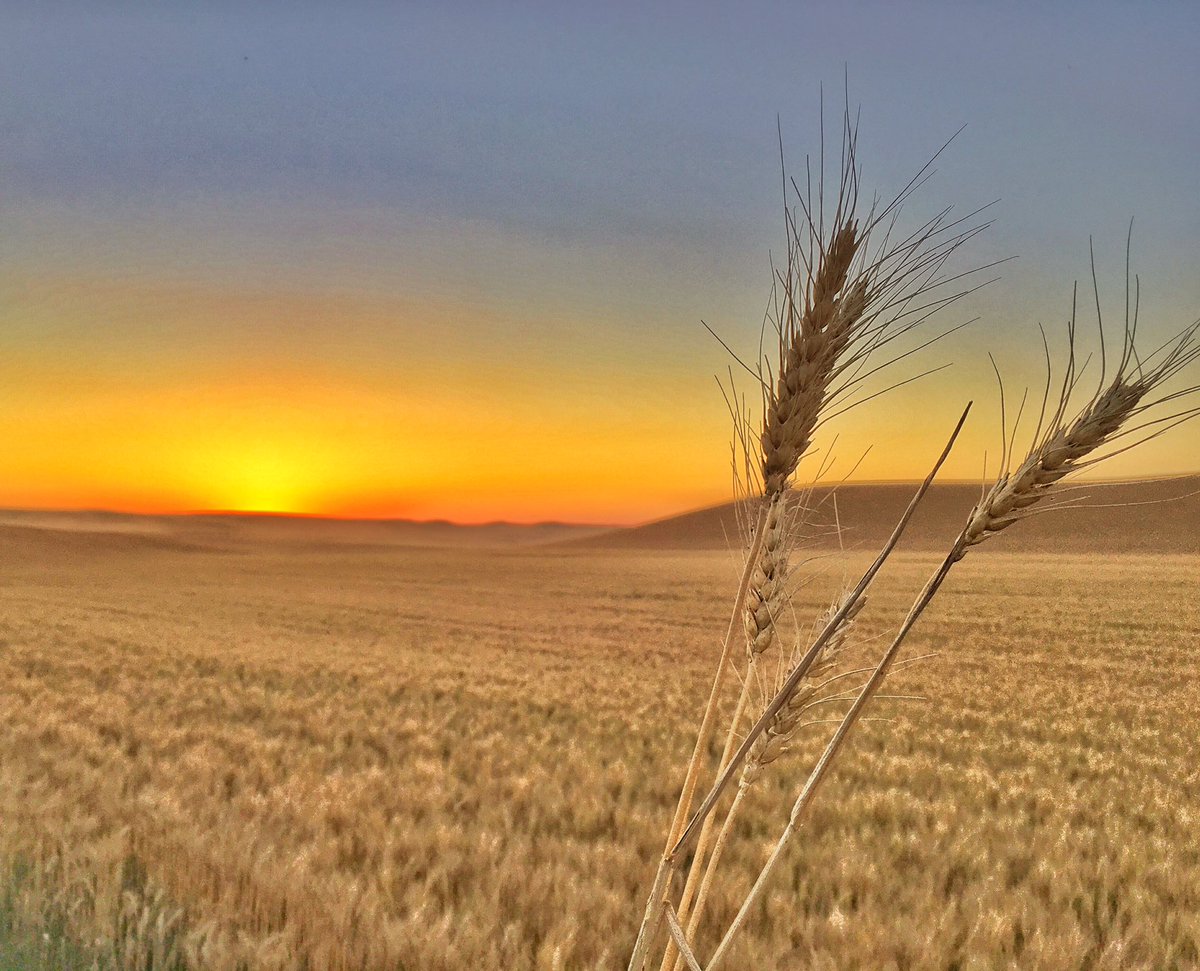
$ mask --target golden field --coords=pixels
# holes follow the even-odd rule
[[[186,956],[194,969],[623,969],[662,842],[737,580],[737,556],[721,550],[614,549],[591,543],[507,548],[185,542],[166,534],[8,526],[0,534],[0,856],[13,877],[12,906],[26,930],[56,920],[85,946],[117,936]],[[882,703],[851,744],[730,967],[827,969],[1190,968],[1200,966],[1200,606],[1200,556],[1022,552],[996,547],[964,560],[913,636],[907,654],[938,654],[895,675],[896,690],[928,700]],[[732,917],[824,735],[810,728],[807,742],[764,776],[726,859],[743,881],[719,884],[712,906],[714,926]],[[877,653],[936,559],[919,546],[892,558],[858,624],[857,659]],[[797,597],[798,610],[816,615],[864,554],[827,558]]]

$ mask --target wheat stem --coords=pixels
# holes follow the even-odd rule
[[[678,947],[681,957],[686,960],[690,971],[703,971],[689,944],[688,939],[679,924],[677,914],[668,902],[665,909],[665,914],[673,943]]]
[[[894,640],[877,665],[871,677],[861,690],[851,707],[843,717],[795,802],[787,824],[776,845],[729,928],[706,966],[706,971],[716,971],[751,909],[761,895],[770,876],[797,830],[798,824],[825,777],[832,762],[865,707],[884,679],[909,631],[931,601],[955,563],[960,559],[965,542],[965,529],[939,568],[927,583],[906,617]]]
[[[755,724],[748,732],[739,748],[713,786],[667,856],[676,859],[695,836],[703,820],[711,811],[744,761],[759,735],[769,727],[771,721],[787,702],[823,648],[870,585],[896,546],[915,512],[950,453],[970,412],[972,404],[968,403],[933,468],[919,487],[881,551],[846,599],[843,605],[829,622]]]
[[[723,821],[702,879],[694,907],[688,919],[687,932],[689,939],[693,939],[703,914],[713,880],[736,819],[748,790],[748,786],[740,786]]]
[[[699,835],[683,891],[676,912],[681,919],[687,920],[707,852],[715,817],[711,815],[706,819]],[[754,661],[752,661],[738,700],[717,772],[724,771],[732,754],[737,737],[734,729],[742,720],[750,695],[749,686],[753,677]],[[672,967],[678,967],[678,953],[668,944],[659,971],[667,971]],[[718,857],[714,848],[714,856],[703,871],[706,875]],[[689,922],[689,936],[691,926]]]
[[[755,565],[762,549],[766,507],[760,512],[746,560],[732,614],[722,647],[713,684],[701,723],[676,810],[629,964],[630,971],[641,971],[644,967],[649,948],[661,925],[669,880],[676,867],[677,856],[673,849],[691,806],[706,749],[715,724],[715,718],[736,636],[739,629]]]

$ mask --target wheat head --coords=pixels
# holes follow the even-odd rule
[[[783,706],[773,717],[768,728],[759,737],[747,756],[740,782],[741,787],[751,785],[757,777],[761,768],[775,761],[787,750],[809,706],[837,665],[855,620],[868,601],[865,596],[855,600],[830,637],[805,677]],[[838,614],[846,599],[844,595],[833,602],[816,625],[818,630],[822,629]],[[794,668],[790,667],[781,675],[780,682],[784,682]],[[803,651],[796,651],[793,661],[803,655]]]

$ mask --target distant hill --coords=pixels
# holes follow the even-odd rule
[[[190,516],[171,517],[183,536],[194,542],[228,546],[283,544],[306,547],[387,547],[391,546],[446,547],[476,546],[495,547],[534,545],[590,536],[605,531],[606,527],[551,522],[531,524],[500,522],[466,525],[443,521],[379,520],[225,514],[199,514]]]
[[[477,525],[461,525],[443,521],[357,520],[243,514],[139,515],[98,511],[63,511],[0,510],[0,537],[9,545],[35,543],[65,551],[85,551],[150,549],[196,550],[203,549],[250,550],[282,545],[290,549],[339,550],[402,547],[512,547],[548,543],[594,535],[608,527],[558,523],[518,524],[500,522]]]
[[[1081,507],[1038,516],[1031,528],[1016,527],[994,538],[994,548],[1035,552],[1200,554],[1200,494],[1200,476],[1185,476],[1135,483],[1075,483],[1085,487],[1073,493]],[[806,532],[806,544],[820,547],[835,547],[839,541],[833,524],[840,521],[845,548],[873,551],[885,541],[916,489],[915,483],[845,484],[836,489],[836,521],[831,489],[818,490],[811,499],[813,511]],[[703,550],[724,549],[739,542],[734,504],[729,503],[629,528],[568,540],[573,549]],[[980,494],[979,484],[948,483],[933,485],[906,532],[902,549],[939,551],[949,547]]]
[[[740,544],[734,506],[730,503],[627,528],[556,523],[460,525],[444,521],[354,520],[243,514],[140,515],[95,511],[63,512],[0,510],[0,555],[42,552],[66,556],[124,552],[224,550],[234,552],[280,548],[294,551],[333,552],[397,548],[514,548],[550,545],[566,550],[723,550]],[[995,537],[994,548],[1032,552],[1200,554],[1200,479],[1199,475],[1132,483],[1077,483],[1080,506],[1038,516],[1035,528],[1015,528]],[[840,543],[834,523],[841,523],[841,543],[849,550],[873,551],[883,543],[917,487],[913,483],[843,484],[834,492],[820,489],[811,498],[812,511],[805,529],[805,545],[832,549]],[[980,494],[979,484],[935,483],[906,532],[902,549],[936,551],[947,548]]]

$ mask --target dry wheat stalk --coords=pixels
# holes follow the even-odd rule
[[[801,721],[835,669],[855,619],[866,605],[867,597],[863,596],[850,603],[846,612],[840,609],[847,605],[848,591],[830,606],[819,622],[818,629],[822,629],[837,616],[841,616],[824,647],[808,669],[804,678],[773,717],[748,754],[739,784],[744,787],[753,784],[760,770],[780,757],[787,749]],[[798,650],[793,656],[791,665],[780,680],[780,687],[794,670],[803,653]]]
[[[723,767],[733,751],[761,658],[777,641],[777,622],[787,603],[790,553],[795,538],[796,516],[790,515],[788,493],[791,479],[812,444],[812,436],[827,403],[844,354],[851,347],[864,318],[875,268],[864,266],[853,280],[850,272],[865,240],[854,217],[855,180],[844,177],[829,241],[821,245],[819,255],[801,271],[801,239],[789,237],[787,266],[776,282],[779,342],[778,374],[773,386],[759,374],[764,394],[763,427],[759,434],[764,536],[757,560],[746,563],[753,573],[745,610],[748,662],[717,770]],[[701,832],[676,912],[686,920],[704,868],[703,864],[712,836],[712,821],[707,821]],[[659,971],[667,971],[678,965],[674,943],[668,943]],[[847,146],[853,172],[853,140]]]
[[[761,659],[777,641],[777,622],[788,602],[789,558],[795,539],[797,511],[789,508],[789,481],[811,444],[811,434],[818,421],[840,354],[844,351],[865,306],[866,280],[859,280],[844,300],[838,297],[855,252],[855,226],[851,222],[838,231],[812,286],[813,298],[792,326],[775,393],[769,398],[761,441],[765,507],[761,527],[763,536],[758,558],[746,562],[752,573],[744,615],[748,662],[718,768],[723,767],[732,753]],[[710,820],[700,835],[678,907],[679,916],[686,919],[705,869],[702,865],[713,833]],[[667,971],[678,963],[674,942],[668,944],[660,969]]]
[[[882,308],[904,306],[933,282],[925,275],[914,293],[898,299],[897,282],[924,271],[930,255],[920,248],[939,231],[940,216],[894,250],[885,245],[875,259],[855,269],[855,259],[865,252],[869,231],[880,220],[872,219],[864,233],[853,218],[854,178],[845,176],[829,244],[820,246],[817,257],[803,260],[801,235],[794,225],[786,272],[778,275],[776,297],[776,328],[779,338],[779,375],[773,385],[760,379],[764,392],[763,430],[758,437],[761,453],[761,484],[768,531],[749,592],[746,613],[749,663],[718,767],[722,771],[732,754],[761,657],[777,640],[777,623],[788,597],[789,559],[806,508],[790,516],[784,513],[793,474],[812,443],[812,437],[830,404],[858,384],[857,372],[837,388],[835,382],[861,363],[882,343],[889,327],[904,316],[887,317]],[[713,825],[707,819],[696,841],[693,866],[679,906],[679,914],[686,917]],[[931,247],[938,267],[974,229]],[[734,440],[751,440],[739,426]],[[751,495],[753,488],[742,486],[739,494]],[[738,427],[739,411],[730,408]],[[853,141],[847,153],[853,158]]]
[[[1127,318],[1122,353],[1113,378],[1104,384],[1103,323],[1101,327],[1101,384],[1072,420],[1066,418],[1077,383],[1074,314],[1069,329],[1070,354],[1057,407],[1047,423],[1045,415],[1050,375],[1033,447],[1015,473],[1008,472],[1007,461],[1012,446],[1006,441],[1002,473],[972,512],[944,560],[918,596],[892,642],[837,727],[796,800],[785,829],[733,921],[706,966],[706,971],[716,970],[795,833],[804,814],[847,737],[894,664],[906,636],[937,593],[953,567],[972,548],[1021,519],[1031,516],[1036,505],[1064,491],[1063,479],[1199,415],[1200,408],[1176,409],[1138,425],[1130,424],[1157,406],[1193,398],[1200,386],[1191,386],[1161,395],[1162,386],[1200,358],[1199,321],[1143,360],[1135,349],[1136,309],[1132,321]],[[1105,449],[1119,438],[1145,432],[1141,439],[1116,451]],[[776,714],[791,703],[785,700]]]
[[[1035,505],[1053,494],[1062,479],[1108,457],[1088,458],[1115,438],[1129,420],[1162,402],[1150,399],[1154,391],[1200,355],[1200,348],[1195,345],[1196,328],[1195,324],[1167,346],[1158,363],[1148,368],[1139,362],[1133,374],[1126,371],[1137,359],[1132,346],[1132,332],[1127,339],[1127,350],[1112,382],[1095,395],[1072,421],[1064,422],[1062,415],[1066,408],[1065,396],[1044,437],[1037,442],[1014,474],[1002,474],[974,509],[962,534],[960,557],[970,548],[1032,514]],[[1159,419],[1151,424],[1185,420],[1193,413],[1185,410]],[[1171,396],[1174,401],[1195,389],[1186,389]]]
[[[753,545],[744,565],[743,626],[747,636],[750,665],[775,641],[775,619],[783,608],[786,595],[789,531],[786,487],[799,462],[809,448],[840,352],[845,350],[864,307],[859,286],[859,301],[849,303],[843,314],[837,301],[857,252],[859,240],[853,217],[853,179],[843,179],[834,234],[827,248],[823,248],[809,286],[801,292],[798,242],[789,237],[787,270],[781,281],[780,363],[778,381],[773,393],[761,378],[767,400],[761,442],[764,507],[760,513]],[[700,765],[699,754],[707,743],[727,665],[721,664],[704,718],[668,842],[668,851],[688,811]],[[652,896],[630,967],[639,967],[648,922],[660,923],[663,905]],[[748,673],[727,737],[723,761],[732,749],[732,738],[745,706],[750,677]],[[687,878],[678,912],[685,917],[700,873],[696,866]],[[664,971],[674,963],[676,951],[671,941],[661,963]],[[710,829],[701,834],[697,857],[705,855]],[[665,854],[656,883],[665,885],[668,865]],[[728,640],[721,657],[728,653]]]
[[[758,660],[777,641],[776,624],[787,598],[788,558],[795,517],[788,513],[787,494],[790,481],[822,423],[863,402],[852,399],[865,380],[907,353],[867,369],[881,349],[971,290],[942,295],[937,289],[962,277],[941,275],[944,265],[957,248],[985,227],[962,228],[964,220],[949,221],[947,208],[905,238],[893,234],[900,205],[924,177],[925,168],[882,210],[873,205],[863,219],[857,218],[858,174],[855,153],[856,129],[846,111],[843,121],[842,157],[836,202],[826,229],[822,173],[815,207],[812,193],[796,189],[801,215],[787,207],[788,247],[784,269],[775,275],[774,308],[769,317],[780,341],[775,373],[761,367],[754,373],[763,396],[763,423],[757,437],[738,425],[738,434],[748,454],[750,439],[757,438],[761,459],[746,466],[760,485],[744,490],[759,506],[735,606],[746,634],[748,664],[717,770],[720,778],[733,755]],[[713,828],[710,801],[700,819],[687,822],[729,666],[731,642],[727,634],[675,813],[628,968],[643,969],[664,921],[669,887],[680,860],[679,843],[684,834],[695,834],[695,852],[676,913],[684,921],[700,879]],[[674,965],[675,943],[668,939],[661,969],[668,971]],[[939,294],[922,305],[918,299],[937,290]],[[877,230],[883,238],[872,245],[872,232]]]

